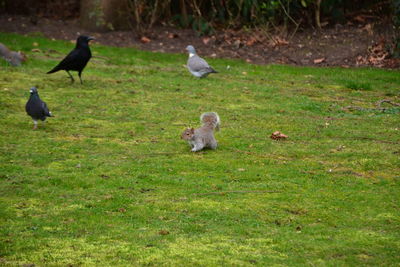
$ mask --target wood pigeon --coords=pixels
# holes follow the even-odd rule
[[[207,62],[196,54],[195,48],[191,45],[190,45],[186,47],[186,49],[189,53],[189,57],[187,63],[187,67],[190,72],[196,77],[201,78],[206,77],[211,73],[217,73]]]
[[[26,104],[25,109],[28,115],[32,117],[34,124],[34,130],[37,129],[38,121],[39,120],[45,121],[47,116],[48,117],[53,117],[47,106],[45,102],[41,100],[38,94],[38,91],[36,87],[32,87],[30,90],[30,97],[27,103]]]

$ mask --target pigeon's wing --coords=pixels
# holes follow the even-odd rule
[[[29,99],[28,102],[26,104],[25,109],[28,115],[32,114],[31,113],[32,107],[32,105]]]
[[[45,116],[49,116],[50,118],[51,114],[45,102],[42,101],[41,105],[42,109],[43,112]]]
[[[203,59],[201,58],[196,55],[189,58],[188,62],[188,66],[191,70],[195,72],[199,72],[203,70],[208,69],[210,68],[209,64]]]

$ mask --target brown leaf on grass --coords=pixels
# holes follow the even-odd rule
[[[145,43],[149,43],[151,40],[148,38],[144,36],[140,39],[140,42]]]
[[[124,208],[119,208],[118,211],[122,213],[125,213],[126,211],[126,209]]]
[[[101,174],[100,177],[104,179],[106,179],[110,178],[110,176],[103,174]]]
[[[279,131],[275,131],[275,132],[271,134],[270,138],[274,140],[279,140],[288,138],[288,136],[284,134]]]
[[[168,235],[169,233],[169,231],[167,230],[161,230],[157,233],[159,233],[159,235]]]
[[[37,53],[42,51],[41,50],[37,48],[35,48],[30,51],[35,52]]]
[[[313,60],[314,64],[319,64],[325,61],[325,58],[318,58],[320,59],[315,59]]]

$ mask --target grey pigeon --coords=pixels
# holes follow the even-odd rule
[[[24,54],[20,52],[17,52],[9,50],[4,44],[0,43],[0,56],[4,58],[7,62],[13,66],[19,66],[23,63],[22,62],[26,60],[26,58]]]
[[[186,47],[186,49],[189,53],[189,57],[187,63],[187,67],[190,72],[196,77],[201,78],[206,77],[211,73],[217,73],[207,62],[196,54],[195,48],[191,45],[190,45]]]
[[[95,38],[88,36],[82,36],[82,35],[77,38],[75,50],[74,48],[60,63],[46,74],[50,74],[56,72],[60,70],[65,70],[71,78],[71,82],[74,82],[74,77],[70,74],[70,70],[74,71],[78,71],[78,75],[80,79],[81,85],[82,83],[81,74],[91,57],[91,52],[89,46],[89,41]]]
[[[30,97],[27,103],[26,104],[25,109],[28,115],[32,117],[34,124],[34,128],[32,129],[37,129],[38,121],[39,120],[45,121],[47,116],[48,117],[53,117],[47,106],[45,102],[41,100],[38,94],[37,88],[33,86],[30,90]]]

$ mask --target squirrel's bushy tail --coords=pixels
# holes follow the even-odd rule
[[[220,119],[218,114],[215,112],[208,112],[201,114],[200,119],[200,120],[204,127],[205,125],[210,126],[214,129],[220,130],[219,129],[220,123]]]

